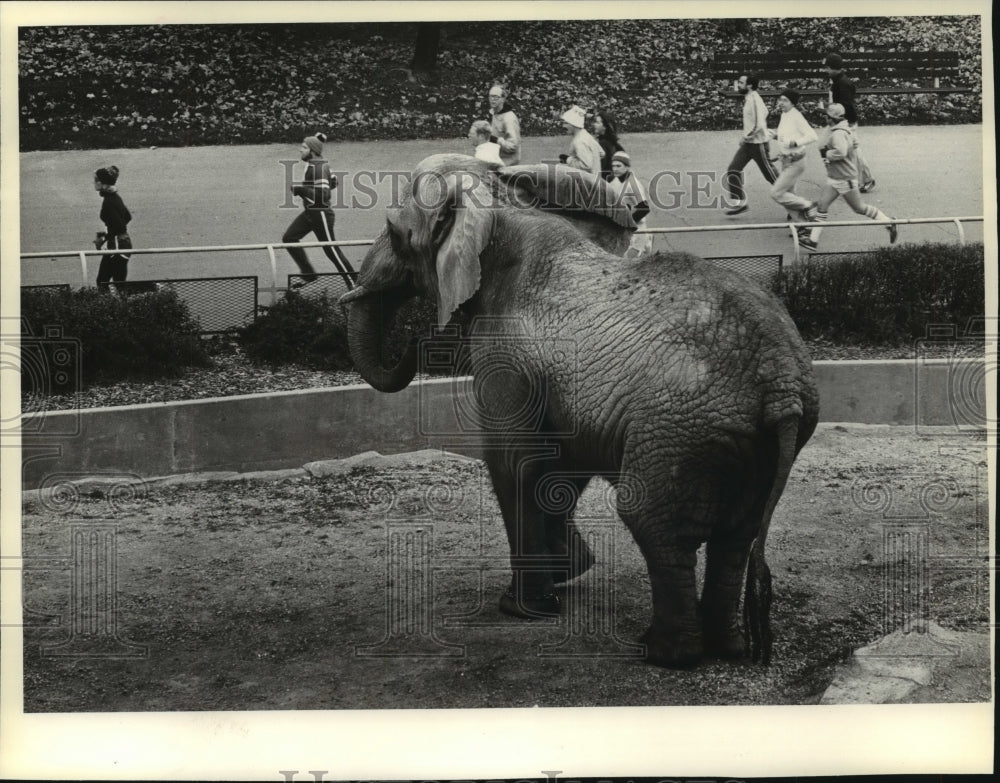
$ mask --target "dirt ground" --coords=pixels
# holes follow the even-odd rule
[[[650,600],[644,564],[627,532],[608,507],[614,495],[603,482],[590,485],[577,515],[599,558],[599,565],[563,592],[563,617],[553,622],[525,622],[499,614],[496,601],[508,578],[504,529],[481,463],[471,460],[399,461],[392,467],[359,467],[322,476],[304,471],[197,483],[163,482],[110,490],[93,487],[44,499],[24,493],[24,712],[137,711],[663,705],[816,704],[851,651],[902,627],[919,631],[923,617],[953,631],[989,633],[988,525],[985,441],[941,428],[922,432],[889,426],[823,425],[797,463],[768,539],[768,557],[775,579],[773,665],[708,661],[689,671],[672,671],[644,665],[634,642],[649,622]],[[989,660],[967,675],[963,687],[921,690],[926,701],[989,701]]]

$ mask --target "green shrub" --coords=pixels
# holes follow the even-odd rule
[[[347,345],[344,318],[335,299],[331,299],[326,292],[316,297],[307,297],[296,291],[290,291],[262,316],[239,331],[238,339],[247,356],[256,363],[269,365],[296,364],[324,370],[343,370],[352,367]]]
[[[340,305],[325,292],[317,296],[306,296],[296,291],[290,291],[254,323],[240,330],[238,340],[246,355],[256,363],[271,365],[296,364],[323,370],[343,370],[354,369],[347,345],[346,324]],[[388,333],[386,362],[398,361],[410,337],[420,338],[429,337],[431,324],[436,323],[437,312],[434,303],[415,297],[403,305]],[[447,374],[447,368],[438,368],[433,374]]]
[[[159,378],[179,375],[185,366],[207,366],[209,359],[198,335],[198,326],[174,291],[166,289],[145,293],[120,296],[90,288],[70,291],[24,290],[21,295],[22,320],[36,343],[55,340],[71,340],[78,346],[80,380],[108,382],[134,378]],[[28,373],[22,373],[22,387],[35,382]]]
[[[954,325],[961,333],[972,319],[984,316],[984,249],[982,244],[922,243],[886,247],[840,260],[827,262],[815,260],[789,267],[772,283],[804,337],[867,343],[897,343],[925,336],[928,325],[939,324]]]

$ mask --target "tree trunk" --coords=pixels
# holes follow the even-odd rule
[[[441,22],[421,22],[416,25],[417,31],[413,58],[410,66],[413,73],[430,74],[436,72],[437,60],[440,48],[441,28]]]

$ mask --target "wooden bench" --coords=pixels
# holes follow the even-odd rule
[[[958,52],[914,51],[843,53],[845,74],[858,84],[886,80],[905,83],[891,86],[857,88],[858,95],[899,94],[935,94],[972,92],[971,88],[943,84],[956,82],[961,76]],[[793,86],[804,96],[827,96],[829,82],[823,63],[824,55],[811,51],[761,53],[717,53],[712,64],[715,77],[732,82],[744,74],[757,76],[760,81],[759,94],[763,97],[776,97],[785,86]],[[730,97],[740,96],[730,85],[721,92]]]

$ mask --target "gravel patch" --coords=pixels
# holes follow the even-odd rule
[[[22,411],[27,412],[39,410],[52,411],[78,408],[82,409],[189,400],[283,391],[290,391],[365,383],[359,374],[353,371],[318,370],[294,365],[268,366],[253,364],[238,347],[230,352],[217,353],[211,357],[211,365],[203,368],[189,368],[180,377],[155,380],[135,380],[104,384],[96,382],[73,395],[53,395],[42,397],[36,394],[22,394]],[[807,342],[814,360],[907,359],[914,356],[914,345],[842,345],[819,339]],[[971,354],[977,347],[961,344],[961,353]],[[936,352],[941,356],[954,355],[953,351],[944,346]]]

